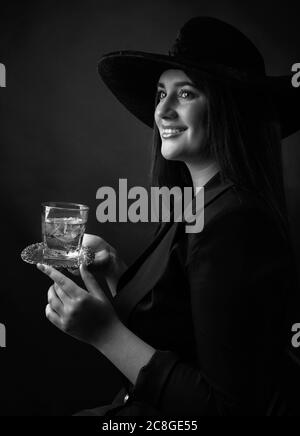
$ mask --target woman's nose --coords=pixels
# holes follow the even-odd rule
[[[165,98],[164,100],[159,103],[156,109],[156,114],[158,118],[164,119],[173,119],[177,117],[177,113],[173,103],[171,99]]]

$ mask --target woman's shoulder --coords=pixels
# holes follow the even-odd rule
[[[223,252],[227,246],[227,250],[234,250],[241,253],[251,249],[271,254],[286,251],[287,245],[277,218],[275,214],[260,195],[255,193],[233,185],[220,196],[204,208],[204,225],[201,232],[189,234],[187,238],[187,246],[188,258],[193,256],[194,253],[199,251],[207,253],[211,250],[215,249]]]
[[[247,221],[252,218],[255,217],[262,219],[272,219],[273,214],[265,201],[258,192],[251,191],[233,184],[233,185],[211,203],[204,208],[204,221],[205,227],[210,226],[222,221],[235,218],[243,221]]]
[[[208,241],[221,240],[231,240],[241,244],[248,244],[252,241],[260,241],[260,244],[269,244],[270,248],[274,243],[278,247],[285,248],[289,243],[288,237],[285,229],[278,215],[267,202],[260,193],[254,192],[232,184],[229,188],[213,201],[205,206],[203,217],[204,224],[201,232],[189,235],[189,248],[204,243],[204,238]]]

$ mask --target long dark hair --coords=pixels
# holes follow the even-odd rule
[[[277,216],[283,232],[290,239],[283,179],[281,148],[281,137],[280,126],[271,96],[255,90],[236,87],[208,76],[188,71],[185,71],[196,87],[203,91],[207,98],[207,139],[204,153],[214,159],[220,167],[221,180],[230,180],[237,186],[245,190],[254,192],[264,200]],[[186,186],[193,186],[190,174],[184,162],[167,160],[161,155],[161,139],[156,125],[153,134],[152,163],[150,175],[150,182],[152,186],[178,186],[182,188]]]

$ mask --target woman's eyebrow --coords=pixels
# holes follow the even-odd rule
[[[195,87],[195,86],[192,82],[186,81],[177,81],[179,82],[174,82],[174,85],[177,86],[183,86],[187,85]],[[163,83],[159,82],[157,86],[159,88],[165,88],[165,85]]]

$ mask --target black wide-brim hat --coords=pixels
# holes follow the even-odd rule
[[[102,56],[98,67],[101,78],[116,97],[130,112],[149,127],[153,127],[154,121],[155,100],[158,79],[165,70],[172,69],[178,69],[204,73],[231,84],[232,86],[252,89],[259,93],[270,93],[278,114],[281,126],[282,138],[286,137],[300,129],[300,119],[297,108],[300,102],[300,88],[293,87],[291,76],[266,76],[264,59],[253,43],[242,33],[234,27],[220,20],[209,17],[196,17],[189,20],[181,29],[168,55],[134,51],[122,51],[112,52]]]

